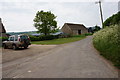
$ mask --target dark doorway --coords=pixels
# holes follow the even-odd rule
[[[81,30],[78,30],[78,34],[80,35],[81,34]]]

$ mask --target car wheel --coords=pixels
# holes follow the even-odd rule
[[[14,50],[17,50],[17,46],[15,45],[12,46]]]
[[[6,44],[3,44],[3,48],[6,49],[7,49],[7,48]]]

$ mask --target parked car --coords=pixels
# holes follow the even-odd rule
[[[15,35],[9,36],[8,40],[7,41],[3,41],[3,48],[5,49],[9,48],[13,48],[15,50],[21,47],[22,49],[22,47],[27,48],[31,43],[30,44],[30,39],[28,35],[22,34],[20,35]]]

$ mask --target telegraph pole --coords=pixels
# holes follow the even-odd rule
[[[99,1],[94,3],[99,4],[100,10],[101,19],[102,25],[102,29],[103,27],[103,17],[102,10],[101,1],[99,0]]]

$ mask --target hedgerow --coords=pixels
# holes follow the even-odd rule
[[[99,51],[100,51],[101,55],[102,55],[109,60],[111,60],[115,66],[118,66],[116,67],[120,68],[120,25],[113,25],[115,26],[111,25],[113,26],[107,27],[97,32],[92,36],[94,36],[93,39],[93,43],[95,48]]]
[[[50,35],[44,36],[46,35],[43,35],[39,36],[29,36],[32,42],[33,41],[39,41],[48,40],[57,39],[59,37],[56,35]]]

